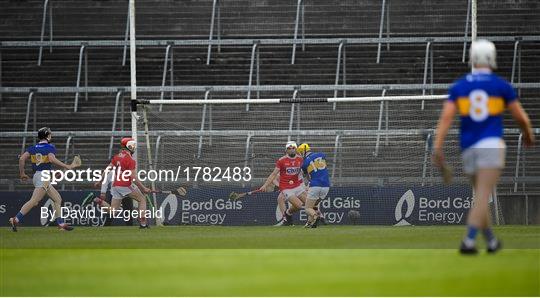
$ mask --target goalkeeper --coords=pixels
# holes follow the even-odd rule
[[[20,156],[19,163],[20,180],[25,181],[29,179],[24,170],[26,160],[30,158],[32,165],[34,190],[30,200],[25,203],[15,217],[10,218],[9,222],[14,232],[17,232],[17,227],[22,221],[25,215],[43,199],[47,194],[53,200],[54,212],[59,229],[63,231],[70,231],[74,228],[66,224],[61,216],[61,209],[62,199],[59,193],[49,181],[44,181],[42,174],[43,171],[51,171],[53,164],[65,169],[70,170],[80,166],[80,159],[77,155],[72,164],[68,165],[59,160],[55,157],[56,151],[55,145],[51,144],[52,136],[51,130],[47,127],[43,127],[38,130],[38,136],[39,142],[35,145],[31,146]]]
[[[298,211],[302,208],[302,202],[305,201],[305,189],[302,178],[301,168],[303,160],[299,155],[298,157],[296,150],[298,146],[295,142],[288,142],[285,147],[286,154],[277,161],[274,169],[260,190],[265,192],[279,174],[279,188],[285,198],[292,205],[284,212],[283,219],[283,225],[292,225],[292,214]]]

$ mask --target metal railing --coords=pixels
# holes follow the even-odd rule
[[[28,95],[26,112],[24,130],[25,133],[28,132],[28,128],[32,103],[33,102],[34,104],[34,110],[33,108],[34,114],[33,118],[34,120],[34,132],[36,129],[35,130],[36,122],[36,114],[37,112],[36,105],[35,101],[33,101],[33,96],[34,98],[35,91],[30,91],[29,95]],[[26,147],[26,136],[24,136],[22,141],[21,152],[22,153],[25,151]]]
[[[343,41],[339,43],[337,59],[336,65],[335,84],[336,88],[334,91],[334,97],[338,97],[338,93],[337,86],[339,85],[340,67],[341,69],[341,73],[343,85],[346,85],[346,41]],[[343,90],[343,97],[347,96],[346,95],[346,90]],[[337,109],[336,108],[336,103],[334,103],[333,106],[333,110]]]
[[[295,26],[293,38],[294,41],[292,51],[291,60],[291,64],[295,64],[296,53],[296,49],[298,41],[298,35],[299,27],[301,24],[301,37],[302,51],[305,51],[305,45],[303,41],[304,41],[305,37],[305,23],[304,19],[305,13],[305,9],[304,0],[297,0],[297,6],[296,13]]]
[[[86,43],[83,43],[80,48],[79,55],[78,69],[77,76],[76,85],[77,89],[80,88],[81,72],[82,72],[83,62],[83,58],[84,60],[84,68],[85,72],[84,74],[85,88],[88,88],[88,56],[86,48]],[[75,95],[74,106],[74,112],[78,112],[79,93],[81,92],[77,91]],[[85,101],[88,101],[88,91],[86,91],[85,94]]]
[[[295,45],[299,44],[306,45],[329,45],[333,44],[338,45],[344,41],[349,45],[360,44],[378,44],[386,43],[388,47],[392,44],[417,43],[425,43],[429,42],[441,44],[446,43],[466,43],[471,41],[470,37],[396,37],[391,37],[387,37],[343,38],[318,38],[286,39],[282,38],[268,39],[220,39],[216,40],[212,39],[204,40],[142,40],[140,39],[136,40],[136,45],[142,47],[165,47],[169,45],[181,47],[182,46],[251,46],[257,41],[260,46],[267,45]],[[51,40],[49,41],[5,41],[1,42],[0,46],[4,48],[39,47],[49,46],[51,49],[55,47],[81,47],[84,42],[89,47],[122,47],[125,51],[130,42],[126,40],[69,40],[57,41]],[[483,37],[494,42],[514,42],[519,39],[522,42],[533,42],[540,41],[540,36],[536,35],[532,36],[489,36]],[[122,63],[125,64],[125,58]],[[376,61],[380,62],[380,58]]]
[[[111,131],[110,143],[109,144],[108,158],[109,160],[112,156],[113,146],[114,140],[114,136],[111,134],[116,131],[116,127],[117,119],[118,115],[119,103],[123,98],[124,91],[123,89],[119,89],[116,95],[115,100],[115,105],[113,119]],[[123,111],[122,109],[122,113],[123,115]]]
[[[291,132],[293,131],[293,128],[295,111],[296,109],[297,121],[297,130],[300,130],[300,104],[294,103],[290,105],[292,106],[291,107],[289,119],[289,125],[288,127]],[[294,90],[292,97],[293,99],[297,99],[299,92],[299,90]],[[288,141],[291,141],[292,134],[288,134]],[[299,142],[298,137],[297,135],[297,142]]]
[[[248,82],[247,100],[251,99],[251,94],[253,77],[254,69],[255,67],[256,82],[256,86],[259,87],[260,85],[260,63],[259,44],[256,40],[252,46],[252,47],[250,63],[250,70]],[[249,104],[246,104],[246,111],[249,111]],[[257,90],[257,97],[258,99],[260,94]]]
[[[174,86],[174,61],[173,52],[174,46],[191,45],[197,44],[210,46],[217,42],[217,44],[245,45],[249,44],[251,48],[250,69],[247,87],[242,90],[247,92],[247,98],[250,99],[252,91],[256,91],[259,99],[260,92],[272,87],[267,87],[260,86],[260,57],[259,50],[261,45],[290,44],[296,45],[298,39],[272,39],[250,40],[241,39],[231,40],[221,40],[215,41],[210,37],[209,40],[182,40],[178,41],[144,40],[137,40],[138,45],[165,47],[165,55],[161,87],[138,87],[139,92],[150,92],[159,91],[163,100],[165,92],[170,92],[170,97],[174,100],[174,92],[193,91],[204,91],[211,86]],[[302,39],[302,44],[338,44],[338,50],[334,88],[334,97],[338,96],[338,91],[342,91],[345,97],[347,90],[359,90],[347,88],[346,66],[346,44],[387,43],[426,43],[423,82],[424,86],[428,86],[428,72],[429,74],[429,88],[423,87],[421,94],[426,95],[426,91],[436,89],[434,82],[434,61],[433,48],[435,43],[444,43],[467,42],[469,38],[448,37],[408,38],[381,38],[317,39]],[[14,41],[12,42],[1,42],[0,48],[45,46],[80,46],[76,87],[72,90],[75,94],[74,111],[77,112],[80,92],[85,92],[85,99],[88,100],[88,92],[102,92],[107,89],[113,93],[119,88],[124,88],[129,91],[127,87],[88,87],[88,47],[124,46],[125,53],[127,43],[115,41],[86,41],[82,42],[72,41],[27,42]],[[523,42],[531,42],[540,41],[540,36],[506,37],[498,37],[490,38],[495,41],[514,42],[511,83],[518,82],[517,87],[519,96],[521,93],[521,50]],[[0,92],[20,92],[21,88],[2,87],[1,72],[1,54],[0,57]],[[230,86],[212,86],[213,91],[217,92],[224,91],[242,91]],[[296,88],[276,85],[273,90],[288,91],[293,92]],[[80,88],[83,65],[84,67],[84,88]],[[169,86],[165,86],[167,78],[167,70],[171,79]],[[56,90],[64,90],[69,87],[56,87]],[[379,90],[392,90],[388,88],[379,88]],[[342,79],[342,85],[339,85],[340,75]],[[249,104],[246,104],[246,111],[249,111]],[[253,80],[254,75],[256,81],[253,87]],[[39,91],[46,90],[46,86]],[[422,102],[422,110],[424,107],[424,102]],[[379,52],[377,59],[379,63]]]
[[[174,49],[170,43],[166,48],[164,60],[163,73],[162,78],[162,82],[161,86],[164,87],[166,82],[168,66],[169,60],[170,62],[170,67],[169,71],[170,81],[170,86],[173,87],[174,85],[174,60],[173,51]],[[170,92],[170,100],[174,99],[174,92]],[[164,100],[164,92],[162,91],[160,95],[160,99]],[[160,106],[159,110],[161,113],[162,109],[162,106]]]
[[[209,130],[212,130],[212,117],[211,113],[212,105],[209,105],[205,104],[204,103],[202,112],[201,121],[200,132],[204,131],[204,130],[206,119],[207,110],[209,110],[209,122],[208,120],[209,126]],[[201,158],[203,142],[203,138],[202,133],[199,137],[199,141],[197,153],[197,159]],[[206,100],[210,99],[210,95],[211,89],[209,89],[205,92],[204,99]],[[211,136],[210,138],[210,145],[211,143]]]
[[[312,92],[319,91],[333,91],[337,89],[339,91],[381,91],[385,89],[389,91],[394,90],[408,91],[423,90],[447,90],[452,84],[444,83],[435,83],[433,84],[365,84],[333,85],[262,85],[258,86],[234,85],[226,85],[208,86],[204,85],[196,86],[163,86],[138,86],[136,91],[146,93],[175,92],[201,92],[203,95],[206,90],[210,89],[214,92],[246,92],[250,91],[271,92],[294,92],[295,90]],[[110,86],[108,87],[11,87],[0,87],[0,93],[21,93],[26,94],[32,91],[39,93],[49,94],[56,93],[74,93],[78,92],[101,93],[113,93],[117,92],[119,88],[124,88],[126,92],[130,92],[131,86]],[[519,89],[536,89],[540,88],[540,83],[513,83],[513,87]]]
[[[213,0],[208,41],[207,48],[208,46],[206,64],[209,65],[211,61],[211,55],[214,38],[216,34],[218,52],[221,52],[221,0]],[[302,50],[305,50],[305,0],[297,0],[295,22],[293,37],[291,60],[291,64],[295,64],[296,50],[298,42],[302,45]],[[378,34],[380,40],[382,37],[386,26],[386,36],[390,37],[390,0],[381,0],[381,9]],[[44,0],[42,24],[41,29],[40,41],[43,42],[45,35],[47,20],[49,24],[49,41],[53,41],[53,32],[52,5],[49,0]],[[465,21],[463,48],[463,61],[464,63],[467,50],[467,38],[472,17],[471,12],[471,0],[468,0],[467,7],[467,13]],[[124,39],[122,65],[125,66],[127,56],[129,25],[129,8],[126,19],[126,27]],[[382,40],[377,43],[377,55],[376,62],[380,64]],[[39,48],[38,65],[41,65],[43,44]],[[390,50],[390,43],[386,41],[387,45],[387,50]],[[52,52],[52,45],[49,50]]]
[[[218,45],[217,43],[218,48],[218,52],[221,52],[221,42],[220,44],[221,38],[221,8],[220,1],[218,0],[213,0],[212,14],[210,28],[209,38],[208,39],[210,43],[213,39],[215,23],[217,23],[217,37]],[[209,65],[211,60],[211,56],[212,44],[208,43],[207,57],[206,64]],[[217,22],[216,19],[216,15],[217,17]]]
[[[45,31],[46,29],[47,13],[48,11],[49,19],[48,17],[49,23],[49,41],[52,42],[53,40],[53,29],[52,8],[52,4],[49,4],[49,0],[44,0],[43,11],[42,25],[41,29],[40,40],[42,43],[44,40]],[[38,61],[37,63],[40,67],[42,63],[42,60],[43,46],[40,46],[39,48]],[[52,52],[52,45],[49,46],[49,51]]]
[[[429,157],[431,152],[434,129],[394,129],[390,130],[386,129],[342,130],[289,130],[225,130],[221,131],[215,130],[189,130],[185,131],[171,130],[152,130],[148,132],[149,136],[156,138],[154,157],[156,164],[159,159],[159,151],[163,138],[168,137],[197,136],[246,136],[245,155],[244,164],[249,163],[253,148],[251,140],[255,137],[286,136],[294,135],[301,136],[335,136],[332,162],[331,177],[341,179],[342,177],[342,166],[343,162],[341,153],[342,141],[344,137],[380,137],[381,135],[392,136],[426,136],[424,148],[424,154],[422,166],[422,176],[416,180],[424,186],[427,182],[433,182],[433,171],[431,171],[431,178],[427,177],[427,173],[428,167],[432,170]],[[504,129],[505,135],[519,135],[518,148],[515,169],[515,174],[513,178],[506,177],[503,182],[514,184],[514,192],[517,192],[517,183],[524,183],[537,182],[538,177],[526,177],[524,171],[521,177],[518,176],[520,169],[525,169],[522,147],[522,136],[519,129]],[[55,131],[55,137],[67,137],[65,158],[67,162],[67,157],[70,147],[74,144],[73,139],[76,137],[117,137],[124,136],[127,132],[119,131]],[[31,132],[0,132],[0,139],[7,138],[29,137],[35,134]],[[458,129],[451,129],[448,135],[455,135],[459,133]],[[536,135],[540,135],[540,127],[532,131]],[[145,133],[139,130],[138,134],[142,137]]]
[[[471,0],[468,0],[467,5],[467,12],[465,25],[464,36],[463,46],[462,61],[464,63],[466,62],[467,44],[468,41],[467,38],[469,30],[469,24],[471,20]]]
[[[434,72],[433,67],[434,62],[432,45],[431,41],[428,41],[426,45],[425,60],[424,67],[423,84],[426,85],[427,83],[428,73],[428,69],[430,69],[430,85],[433,85],[434,76]],[[425,106],[423,100],[421,104],[421,108],[423,111]],[[426,89],[422,89],[422,95],[426,95]],[[433,89],[430,90],[433,91]],[[430,93],[433,94],[433,92]]]
[[[387,38],[391,37],[390,36],[390,13],[389,15],[390,7],[390,1],[388,0],[382,0],[381,13],[380,23],[379,28],[379,36],[378,34],[379,39],[382,39],[383,32],[384,28],[385,18],[385,11],[386,13],[386,18]],[[381,53],[381,46],[382,46],[381,42],[378,42],[377,47],[377,56],[376,63],[380,63]],[[390,43],[387,42],[387,50],[390,50]]]
[[[68,159],[70,146],[73,138],[72,134],[67,137],[66,144],[64,159],[64,163],[66,164],[69,164]],[[65,190],[65,184],[62,184],[62,186],[61,190]],[[74,147],[75,146],[71,147],[73,151],[72,150],[72,154],[74,154]]]

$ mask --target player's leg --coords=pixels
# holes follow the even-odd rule
[[[279,213],[282,216],[274,226],[280,226],[284,225],[285,218],[284,216],[285,212],[287,209],[286,200],[285,196],[283,192],[280,192],[277,198]]]
[[[307,221],[305,226],[307,227],[311,227],[318,217],[318,215],[314,208],[317,200],[312,198],[308,197],[305,204],[305,210],[308,215],[308,221]]]
[[[324,215],[321,210],[320,208],[320,204],[324,198],[322,199],[317,200],[316,205],[315,203],[314,209],[316,212],[317,213],[319,222],[326,224]]]
[[[22,221],[24,217],[33,207],[37,206],[42,199],[43,199],[46,194],[46,191],[44,187],[36,187],[33,192],[31,198],[22,206],[20,210],[15,217],[10,218],[9,221],[13,231],[16,232],[17,230],[17,225]]]
[[[462,243],[460,250],[462,253],[469,254],[477,253],[476,244],[476,238],[479,231],[482,231],[488,241],[488,251],[493,252],[500,248],[500,243],[494,237],[490,227],[489,204],[489,198],[493,190],[497,183],[504,165],[504,158],[505,152],[504,148],[490,149],[469,149],[463,152],[464,171],[473,178],[471,179],[475,192],[475,196],[474,203],[469,212],[467,220],[467,233]]]
[[[128,197],[124,197],[121,202],[121,206],[123,210],[127,210],[132,211],[134,206],[133,205],[133,201],[132,199]],[[133,226],[133,222],[130,217],[123,220],[127,226]]]
[[[302,193],[298,195],[298,197],[304,206],[307,200],[307,191],[305,191],[303,192]]]
[[[301,209],[303,205],[303,201],[300,197],[304,191],[304,185],[299,185],[298,187],[291,189],[287,189],[282,192],[284,194],[285,198],[289,203],[289,207],[284,213],[284,225],[292,225],[292,215]],[[305,196],[303,199],[305,200]]]
[[[105,197],[96,197],[95,199],[94,197],[94,202],[100,207],[104,207],[108,209],[108,210],[112,209],[112,198],[111,200],[111,204],[109,204],[106,200],[105,202]]]
[[[329,187],[311,187],[307,193],[307,198],[305,206],[306,211],[310,214],[311,221],[306,224],[307,227],[316,228],[322,217],[318,208],[319,205],[322,200],[325,199],[329,191]]]
[[[58,191],[57,191],[52,185],[47,188],[47,193],[53,202],[53,205],[56,212],[57,217],[56,218],[56,222],[58,226],[58,228],[62,230],[69,231],[73,230],[73,227],[70,226],[65,223],[63,218],[61,215],[61,209],[62,199]]]
[[[298,197],[294,196],[288,198],[289,206],[285,213],[286,218],[288,219],[295,213],[299,211],[302,207],[302,202]]]
[[[299,211],[302,207],[302,202],[298,197],[293,195],[294,194],[289,194],[285,193],[285,197],[286,199],[289,203],[289,207],[283,214],[283,225],[291,225],[293,224],[293,220],[292,216],[295,212]]]
[[[279,209],[282,215],[286,210],[287,210],[285,194],[284,196],[283,192],[280,192],[277,199]]]
[[[144,214],[147,209],[146,208],[146,197],[139,191],[141,190],[136,189],[127,196],[138,202],[138,208],[140,216],[139,219],[140,227],[141,229],[148,228],[147,219]]]
[[[113,186],[110,190],[111,194],[111,200],[110,204],[105,201],[105,196],[103,195],[99,197],[95,198],[94,202],[99,206],[99,213],[103,216],[107,216],[107,220],[110,220],[109,225],[116,216],[115,211],[121,210],[121,201],[127,194],[130,190],[126,187],[117,187]]]
[[[305,226],[309,226],[314,223],[314,222],[318,215],[314,208],[318,199],[318,197],[319,187],[310,187],[307,192],[304,208],[308,216],[308,220]]]
[[[469,227],[467,236],[465,242],[470,245],[474,245],[474,241],[477,233],[480,229],[484,234],[488,243],[488,250],[496,250],[500,244],[495,237],[491,229],[489,203],[489,199],[493,190],[496,185],[501,174],[501,170],[497,169],[479,169],[476,176],[475,195],[475,202],[471,208],[467,222]]]

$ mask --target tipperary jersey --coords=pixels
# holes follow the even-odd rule
[[[44,142],[43,142],[27,148],[26,153],[27,151],[30,155],[32,166],[33,171],[35,172],[37,171],[52,170],[52,164],[50,163],[48,155],[49,153],[56,154],[56,149],[54,145]]]
[[[309,186],[316,187],[330,187],[330,182],[329,175],[327,167],[326,156],[324,153],[317,153],[313,152],[308,154],[303,161],[302,170],[310,175],[310,179]]]
[[[461,119],[460,135],[461,147],[463,150],[469,148],[479,141],[488,138],[494,137],[499,138],[503,138],[503,114],[507,105],[517,99],[516,93],[512,87],[508,82],[489,71],[473,71],[457,81],[449,91],[449,101],[454,102],[457,106]]]

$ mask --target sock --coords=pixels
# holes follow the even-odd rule
[[[64,223],[64,219],[62,217],[58,217],[57,219],[56,217],[56,221],[58,225],[63,225]]]
[[[467,235],[464,240],[465,244],[468,246],[473,246],[475,242],[476,237],[478,230],[476,227],[469,225],[468,228]]]
[[[15,218],[16,218],[17,222],[21,222],[24,216],[21,212],[18,212]]]
[[[487,243],[491,246],[495,244],[496,244],[496,238],[491,229],[492,228],[487,228],[483,230],[483,233]]]

